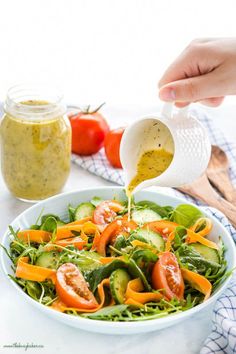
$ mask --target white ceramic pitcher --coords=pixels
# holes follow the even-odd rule
[[[202,124],[186,109],[175,109],[173,103],[164,104],[162,112],[156,115],[142,118],[127,127],[121,140],[120,153],[121,162],[123,166],[125,174],[125,185],[128,186],[133,177],[136,175],[138,161],[142,154],[146,151],[153,149],[164,148],[165,150],[174,154],[172,162],[166,170],[159,176],[142,182],[135,188],[135,192],[144,188],[156,185],[166,187],[178,187],[182,185],[190,183],[199,177],[206,169],[210,158],[211,150],[211,145],[206,131]]]

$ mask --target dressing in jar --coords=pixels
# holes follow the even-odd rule
[[[19,85],[9,89],[4,108],[5,113],[2,119],[0,128],[1,148],[1,165],[3,177],[8,188],[13,195],[20,199],[28,201],[38,201],[59,193],[62,189],[68,177],[70,170],[71,140],[71,129],[69,121],[66,115],[66,110],[62,103],[62,96],[56,95],[49,89],[43,86],[33,87]]]

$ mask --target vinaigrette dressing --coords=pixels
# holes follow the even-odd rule
[[[9,189],[14,196],[26,200],[41,200],[60,192],[67,179],[70,169],[71,139],[71,130],[70,125],[64,113],[58,109],[54,114],[49,117],[45,116],[49,107],[55,107],[49,101],[37,100],[23,100],[15,105],[16,109],[13,113],[7,110],[1,122],[1,151],[2,161],[1,161],[3,177]],[[28,115],[23,116],[22,111],[25,105]],[[17,107],[20,107],[21,111],[18,115]]]
[[[172,161],[173,157],[173,153],[171,153],[162,148],[157,150],[148,150],[142,154],[137,165],[137,170],[136,174],[127,187],[126,194],[128,198],[128,219],[130,219],[131,205],[131,199],[133,191],[139,184],[146,180],[158,177],[160,175],[168,168]]]

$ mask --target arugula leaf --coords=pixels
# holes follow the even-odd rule
[[[128,308],[128,305],[122,304],[118,305],[115,305],[106,307],[99,310],[93,313],[86,313],[81,316],[86,317],[94,319],[101,319],[105,317],[106,321],[107,319],[107,317],[112,317],[116,315],[120,315],[123,312]]]
[[[72,222],[75,220],[75,208],[73,207],[69,204],[68,207],[69,221]]]
[[[102,309],[92,314],[88,313],[80,314],[72,313],[75,315],[89,318],[93,319],[97,319],[105,321],[123,322],[140,321],[144,321],[158,318],[166,316],[170,314],[184,311],[190,308],[196,304],[189,295],[187,303],[184,301],[180,302],[173,298],[171,301],[166,301],[163,299],[158,302],[154,302],[146,303],[144,307],[139,308],[131,306],[124,305],[120,305],[110,306]]]
[[[40,296],[41,296],[42,290],[39,284],[40,283],[38,283],[34,281],[26,281],[26,290],[29,296],[36,300],[39,300]]]
[[[11,235],[15,237],[13,238],[17,238],[17,235],[19,231],[19,228],[16,232],[10,224],[8,227]]]
[[[121,250],[125,248],[130,244],[126,237],[125,237],[122,235],[118,235],[114,244],[114,248],[120,251]]]
[[[0,245],[0,246],[3,250],[7,256],[12,262],[13,263],[14,263],[14,259],[7,249],[6,247],[1,244]]]
[[[186,228],[181,226],[177,226],[179,227],[176,227],[175,232],[175,236],[173,245],[174,249],[176,249],[182,245],[185,237],[187,233]]]
[[[187,227],[187,228],[193,225],[199,218],[203,217],[203,215],[201,211],[197,208],[194,206],[187,204],[181,204],[177,206],[173,211],[172,217],[173,221],[181,225],[182,226]]]

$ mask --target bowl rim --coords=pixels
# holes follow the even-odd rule
[[[58,318],[65,323],[71,322],[71,326],[74,323],[86,325],[92,324],[99,326],[100,329],[111,327],[115,329],[143,328],[154,327],[158,324],[161,328],[166,324],[177,322],[184,318],[188,318],[207,307],[218,299],[218,298],[228,286],[233,274],[232,274],[225,280],[217,291],[204,302],[188,310],[182,312],[178,312],[160,318],[142,321],[118,322],[91,319],[78,316],[70,315],[56,311],[49,307],[44,305],[33,299],[22,290],[20,286],[13,281],[8,275],[6,263],[7,256],[1,246],[0,255],[0,260],[4,275],[12,285],[21,295],[28,302],[34,305],[35,307],[51,316]],[[39,202],[28,208],[18,215],[9,225],[16,222],[29,211],[39,208],[50,201],[55,200],[62,199],[66,196],[68,196],[83,192],[95,190],[100,191],[108,190],[115,191],[121,191],[125,188],[121,186],[97,186],[73,190],[51,197]],[[203,212],[212,219],[216,225],[223,227],[233,253],[233,268],[236,268],[236,248],[233,239],[227,229],[211,214],[204,210]],[[140,193],[144,192],[150,194],[155,194],[175,200],[176,202],[188,204],[195,206],[195,204],[188,201],[183,198],[169,195],[163,192],[150,190],[144,190],[139,192]],[[1,243],[6,246],[8,235],[8,228],[4,234]],[[196,206],[201,209],[201,206]]]

